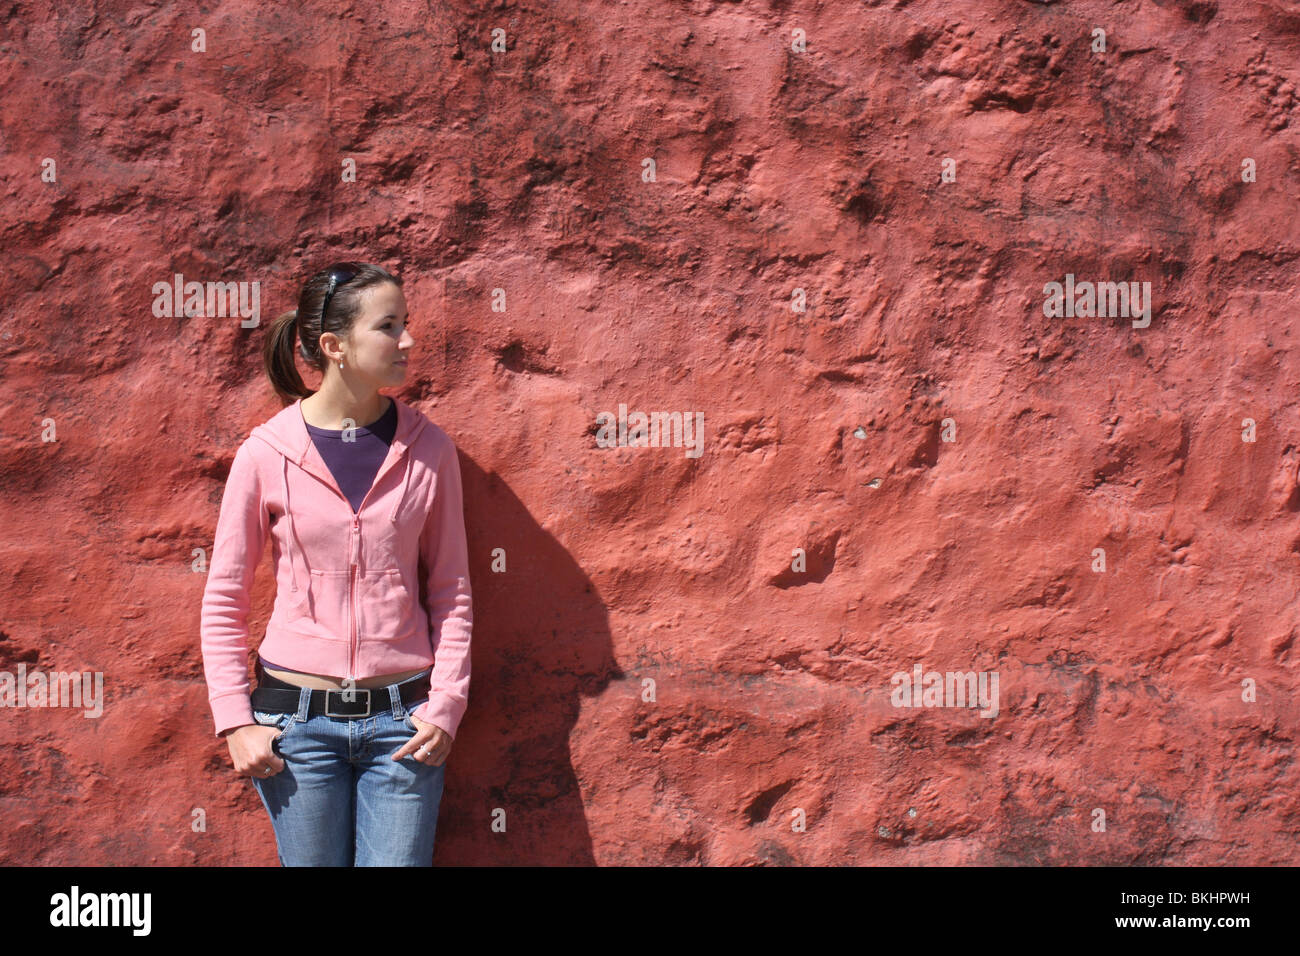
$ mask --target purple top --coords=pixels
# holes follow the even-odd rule
[[[359,426],[354,429],[354,441],[343,442],[343,430],[323,429],[303,422],[317,449],[355,513],[359,508],[373,484],[376,475],[387,455],[397,427],[396,403],[390,399],[388,409],[374,422],[364,427]],[[259,658],[265,666],[280,670],[287,670],[263,658],[259,653]]]
[[[375,421],[366,426],[353,429],[353,441],[344,442],[342,430],[323,429],[303,422],[317,449],[355,513],[360,507],[387,455],[397,427],[396,403],[390,399],[388,409]]]

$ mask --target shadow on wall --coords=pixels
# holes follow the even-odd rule
[[[469,704],[448,762],[445,789],[440,807],[434,864],[439,865],[594,864],[584,807],[567,746],[580,709],[580,697],[601,695],[610,681],[625,678],[613,657],[607,611],[592,582],[559,543],[537,523],[498,475],[485,472],[461,451],[460,456],[473,601],[472,673]],[[505,572],[493,572],[494,549],[504,549]],[[504,833],[492,830],[504,810]]]

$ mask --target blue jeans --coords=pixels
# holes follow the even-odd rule
[[[273,749],[283,759],[286,769],[269,777],[251,778],[271,819],[281,866],[431,866],[439,806],[443,789],[446,763],[432,767],[409,755],[396,762],[390,758],[417,730],[401,701],[397,684],[371,690],[375,707],[388,692],[393,709],[362,718],[307,716],[311,690],[303,687],[296,713],[253,712],[258,724],[278,726],[283,732],[273,740]]]

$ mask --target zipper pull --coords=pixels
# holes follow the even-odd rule
[[[359,543],[360,539],[359,532],[359,519],[354,515],[352,543],[352,558],[351,562],[354,567],[359,563]]]

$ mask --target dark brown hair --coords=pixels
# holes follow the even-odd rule
[[[266,372],[276,393],[285,405],[314,394],[303,382],[294,361],[294,338],[298,340],[298,353],[308,365],[324,374],[326,358],[321,351],[319,341],[321,335],[328,331],[345,340],[360,312],[360,294],[365,288],[388,282],[401,288],[401,281],[380,266],[354,261],[344,261],[335,263],[311,277],[302,288],[296,309],[281,314],[272,323],[263,344],[263,355]],[[355,273],[354,277],[336,285],[323,318],[322,311],[330,285],[330,273],[338,268]]]

